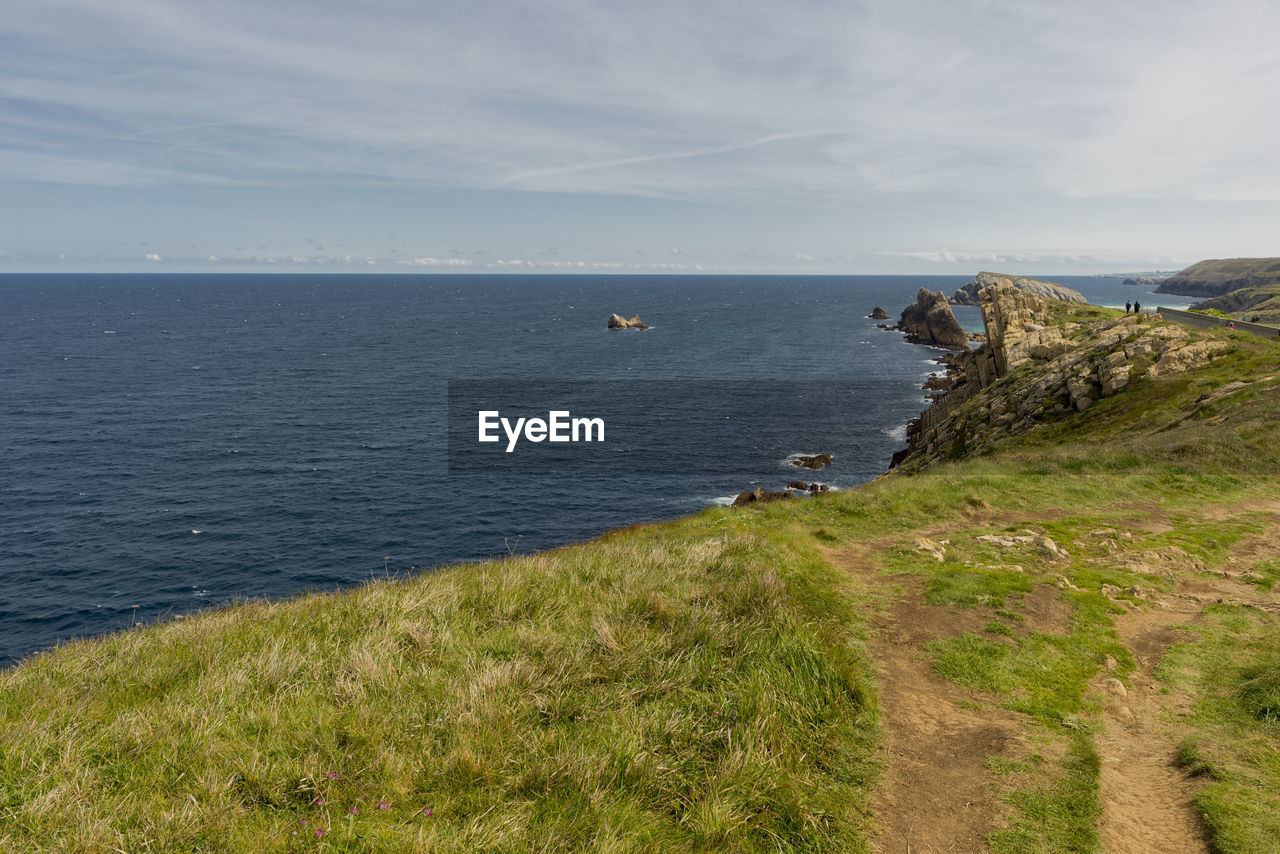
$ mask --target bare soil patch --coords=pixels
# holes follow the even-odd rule
[[[1161,692],[1162,687],[1153,672],[1171,645],[1194,639],[1194,624],[1206,606],[1217,603],[1245,605],[1280,614],[1280,597],[1245,582],[1246,573],[1258,562],[1280,554],[1277,526],[1234,547],[1226,567],[1215,574],[1179,575],[1175,591],[1153,607],[1147,607],[1116,617],[1116,630],[1138,663],[1124,697],[1107,690],[1108,673],[1100,673],[1094,687],[1109,698],[1106,707],[1106,732],[1097,742],[1102,759],[1101,790],[1104,818],[1100,836],[1108,854],[1143,854],[1151,851],[1203,854],[1213,851],[1193,800],[1200,783],[1177,765],[1176,754],[1183,734],[1169,714],[1188,709],[1191,698]],[[1275,505],[1235,506],[1235,514],[1223,513],[1220,507],[1209,518],[1227,518],[1244,510],[1275,512]]]
[[[889,854],[987,851],[986,837],[1002,824],[1002,807],[992,795],[987,760],[992,756],[1020,757],[1025,754],[1022,721],[1013,713],[997,709],[975,710],[960,704],[969,694],[934,672],[922,645],[930,641],[981,629],[983,615],[979,610],[921,604],[920,580],[912,578],[905,594],[894,603],[876,628],[874,655],[880,675],[880,699],[886,735],[886,771],[873,813],[877,819],[879,851]]]

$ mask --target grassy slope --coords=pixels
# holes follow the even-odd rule
[[[1221,312],[1222,316],[1231,316],[1238,320],[1251,320],[1257,317],[1257,322],[1272,324],[1280,320],[1280,283],[1271,283],[1232,291],[1221,296],[1208,299],[1196,304],[1200,309]]]
[[[1087,533],[1150,507],[1178,522],[1174,533],[1139,538],[1132,550],[1175,543],[1211,565],[1258,525],[1244,510],[1211,525],[1197,520],[1203,508],[1280,497],[1279,345],[1220,330],[1235,349],[1204,370],[1163,379],[1139,378],[1123,393],[999,445],[987,456],[936,465],[915,476],[887,476],[857,491],[749,510],[714,509],[674,523],[625,529],[585,545],[274,604],[253,603],[60,648],[0,675],[0,850],[9,851],[645,851],[866,851],[877,732],[875,687],[864,651],[866,619],[878,595],[849,584],[824,556],[852,543],[875,543],[869,558],[886,574],[923,574],[931,600],[986,610],[990,629],[940,641],[931,648],[938,670],[973,690],[974,701],[1013,709],[1030,721],[1040,752],[998,768],[1010,823],[992,842],[1000,851],[1087,851],[1096,845],[1097,763],[1091,744],[1099,709],[1087,686],[1108,653],[1124,658],[1108,626],[1117,609],[1096,591],[1099,583],[1133,583],[1126,569],[1096,563],[1102,544],[1077,546],[1066,564],[1030,552],[1017,558],[1027,570],[1016,582],[985,567],[1001,558],[975,539],[1003,514],[1043,520],[1038,527],[1062,543],[1087,543]],[[1168,665],[1192,694],[1205,697],[1192,722],[1215,782],[1201,800],[1223,850],[1277,851],[1243,836],[1272,804],[1280,779],[1269,700],[1280,636],[1272,622],[1252,613],[1183,651]],[[1012,638],[1028,591],[1063,573],[1082,589],[1062,593],[1072,613],[1066,629]],[[910,546],[921,530],[953,530],[947,563],[924,562]],[[1214,401],[1211,393],[1238,379],[1260,380]],[[1203,664],[1224,654],[1238,665],[1226,673]]]
[[[1280,274],[1280,258],[1237,258],[1233,259],[1214,259],[1198,262],[1163,281],[1157,289],[1157,293],[1169,293],[1195,295],[1208,297],[1221,295],[1235,289],[1274,282]]]

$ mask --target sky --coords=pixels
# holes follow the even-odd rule
[[[965,0],[705,0],[676,2],[336,0],[9,0],[0,19],[0,272],[180,272],[221,271],[870,274],[1093,273],[1178,269],[1203,258],[1280,255],[1280,5],[1276,0],[1012,2]]]

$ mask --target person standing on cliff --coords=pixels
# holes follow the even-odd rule
[[[1136,313],[1140,313],[1141,309],[1141,305],[1136,300],[1133,304],[1133,311],[1136,315]]]
[[[1131,301],[1127,301],[1125,306],[1126,314],[1130,313],[1132,309],[1132,305]]]

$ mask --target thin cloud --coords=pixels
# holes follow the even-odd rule
[[[1280,193],[1280,164],[1271,149],[1280,132],[1280,69],[1270,37],[1280,26],[1280,6],[1260,0],[1229,0],[1209,5],[1091,0],[1070,4],[906,0],[888,5],[750,0],[604,5],[555,0],[525,6],[482,0],[465,16],[441,4],[353,6],[322,0],[285,4],[180,0],[51,0],[20,6],[0,20],[0,187],[26,193],[25,218],[45,204],[40,232],[83,235],[98,221],[112,245],[137,233],[156,234],[156,213],[181,198],[224,233],[206,238],[215,246],[258,245],[261,229],[222,188],[253,194],[274,222],[298,222],[257,264],[466,267],[423,251],[421,263],[382,259],[385,243],[347,234],[322,257],[301,238],[325,226],[315,200],[352,200],[375,234],[403,228],[409,193],[446,197],[457,217],[436,222],[443,246],[509,245],[505,268],[519,269],[548,246],[562,245],[565,258],[620,257],[634,249],[638,220],[651,240],[636,260],[660,262],[677,242],[711,267],[763,247],[782,265],[839,270],[849,256],[924,265],[984,263],[936,246],[1009,246],[1013,257],[1036,258],[1044,245],[1078,244],[1078,259],[1105,257],[1122,238],[1158,254],[1187,251],[1190,237],[1221,254],[1267,251]],[[134,212],[111,203],[128,188]],[[187,246],[187,234],[156,245]],[[1044,257],[1076,263],[1069,252]],[[565,234],[590,233],[574,246]],[[39,248],[51,260],[59,243]]]

